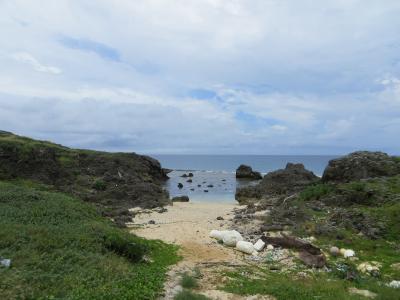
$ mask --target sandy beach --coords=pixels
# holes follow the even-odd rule
[[[200,262],[231,261],[235,259],[233,251],[215,243],[215,241],[209,238],[209,232],[213,229],[223,229],[227,227],[233,216],[233,209],[240,206],[232,204],[208,203],[183,203],[177,202],[172,205],[166,207],[168,211],[163,213],[153,212],[141,213],[135,217],[135,226],[140,225],[131,231],[140,236],[150,239],[159,239],[166,242],[176,244],[181,247],[181,254],[186,262],[198,263]],[[149,224],[149,221],[155,221],[155,224]],[[224,220],[216,220],[221,216]]]

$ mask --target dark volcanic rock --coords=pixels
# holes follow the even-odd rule
[[[172,202],[189,202],[189,197],[187,196],[177,196],[179,197],[174,197],[172,198]]]
[[[262,177],[260,173],[256,171],[253,171],[251,167],[246,165],[241,165],[237,168],[236,173],[236,178],[242,178],[258,180],[263,178]]]
[[[260,186],[264,193],[273,195],[280,194],[291,194],[297,192],[301,190],[306,186],[313,183],[317,182],[319,179],[314,173],[305,169],[303,164],[298,164],[288,163],[285,169],[283,169],[268,173],[263,179],[260,184]]]
[[[322,179],[323,182],[348,182],[368,178],[388,176],[392,176],[400,174],[400,164],[399,160],[382,152],[378,152],[358,151],[360,152],[355,152],[340,158],[336,159],[330,161],[324,172]]]
[[[264,196],[285,195],[293,194],[300,191],[308,185],[316,182],[320,179],[310,171],[306,170],[302,164],[287,163],[286,168],[271,172],[264,176],[262,180],[259,184],[239,189],[236,192],[235,198],[239,201],[243,201],[247,199],[259,199]]]
[[[182,183],[178,183],[177,187],[180,189],[184,188],[183,187],[183,184]]]
[[[189,172],[188,175],[188,177],[193,177],[195,175],[193,173]]]
[[[96,203],[107,211],[123,208],[130,208],[138,206],[145,208],[153,208],[165,204],[169,201],[167,192],[162,188],[162,183],[167,177],[159,162],[153,158],[132,153],[111,153],[95,151],[72,149],[48,142],[34,140],[2,132],[0,136],[0,179],[11,179],[20,178],[51,185],[58,190],[75,196],[84,200]]]

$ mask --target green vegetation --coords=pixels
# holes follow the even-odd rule
[[[308,187],[301,192],[299,196],[300,200],[306,201],[311,200],[318,200],[332,192],[335,188],[331,185],[327,184],[317,184]]]
[[[100,216],[94,207],[79,200],[59,193],[45,191],[45,186],[37,186],[28,181],[17,181],[13,183],[0,182],[0,256],[12,260],[12,268],[0,268],[0,294],[3,299],[155,299],[162,288],[168,266],[177,262],[176,248],[158,241],[147,241],[115,227],[111,223]]]
[[[279,300],[295,299],[298,300],[321,299],[327,300],[346,299],[366,299],[357,295],[353,295],[348,292],[349,287],[355,287],[361,289],[367,289],[379,295],[374,299],[383,299],[388,300],[393,299],[398,299],[399,291],[380,284],[373,280],[367,278],[358,280],[358,282],[352,282],[340,279],[336,273],[314,272],[309,272],[305,271],[306,276],[296,276],[298,271],[293,271],[293,273],[278,273],[266,270],[248,268],[225,274],[231,279],[223,289],[228,292],[244,295],[262,294],[275,296]]]
[[[194,293],[192,291],[186,290],[184,290],[179,293],[179,294],[174,297],[174,300],[210,300],[209,298],[203,295]]]
[[[94,182],[93,187],[95,190],[102,191],[106,190],[106,184],[103,180],[99,179]]]
[[[198,286],[198,284],[197,279],[190,275],[186,273],[182,275],[181,282],[180,282],[182,287],[187,289],[191,289],[199,287]]]

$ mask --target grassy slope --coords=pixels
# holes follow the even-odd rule
[[[154,299],[162,287],[167,266],[176,262],[178,258],[174,247],[157,241],[146,241],[114,227],[111,223],[99,216],[93,207],[77,199],[58,193],[44,191],[24,185],[0,182],[0,256],[13,259],[11,269],[0,268],[0,294],[3,299]],[[150,262],[135,262],[135,251],[139,256],[144,248],[150,258]]]
[[[377,220],[384,222],[386,226],[386,231],[380,239],[372,240],[364,236],[359,235],[351,229],[343,229],[344,239],[338,240],[331,236],[318,236],[316,244],[328,253],[331,246],[335,245],[341,248],[354,249],[359,260],[351,262],[342,258],[329,257],[328,266],[333,272],[309,272],[310,270],[300,265],[294,270],[283,273],[269,270],[270,263],[266,262],[255,269],[249,268],[226,274],[230,279],[229,283],[222,288],[227,291],[244,295],[261,294],[269,294],[283,300],[290,299],[302,300],[315,299],[368,299],[361,296],[351,295],[347,292],[349,287],[355,287],[369,290],[378,294],[377,299],[400,299],[400,290],[387,287],[385,284],[391,281],[400,279],[400,270],[391,269],[391,264],[400,262],[400,246],[399,242],[400,230],[400,176],[389,178],[377,179],[334,186],[323,184],[310,187],[301,193],[296,205],[300,206],[303,201],[317,200],[328,195],[337,193],[337,188],[344,190],[356,199],[361,198],[373,191],[372,195],[368,201],[368,205],[352,205],[351,209],[361,211],[372,216]],[[376,261],[382,263],[381,276],[377,278],[357,273],[355,268],[360,262]],[[309,210],[310,220],[303,225],[313,225],[326,218],[328,214]],[[356,279],[352,281],[346,280],[346,269],[355,271]],[[296,275],[301,271],[309,274],[308,278],[300,278]],[[303,234],[306,236],[310,235],[304,229]],[[251,275],[256,273],[257,280]],[[301,235],[301,231],[296,233]]]

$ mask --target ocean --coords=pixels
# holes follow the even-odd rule
[[[172,197],[177,196],[188,195],[191,202],[218,202],[235,203],[235,192],[237,188],[251,184],[255,184],[258,182],[245,180],[237,180],[235,177],[235,171],[240,164],[245,164],[250,166],[255,170],[264,174],[279,169],[284,168],[288,162],[297,163],[302,163],[309,170],[313,171],[317,176],[321,176],[329,161],[338,156],[326,155],[317,156],[315,155],[292,155],[288,156],[270,155],[150,155],[160,161],[162,167],[175,170],[168,174],[170,178],[166,183],[166,187]],[[192,171],[194,175],[191,182],[186,181],[190,178],[180,177],[184,174]],[[183,188],[178,188],[178,183],[183,183]]]

